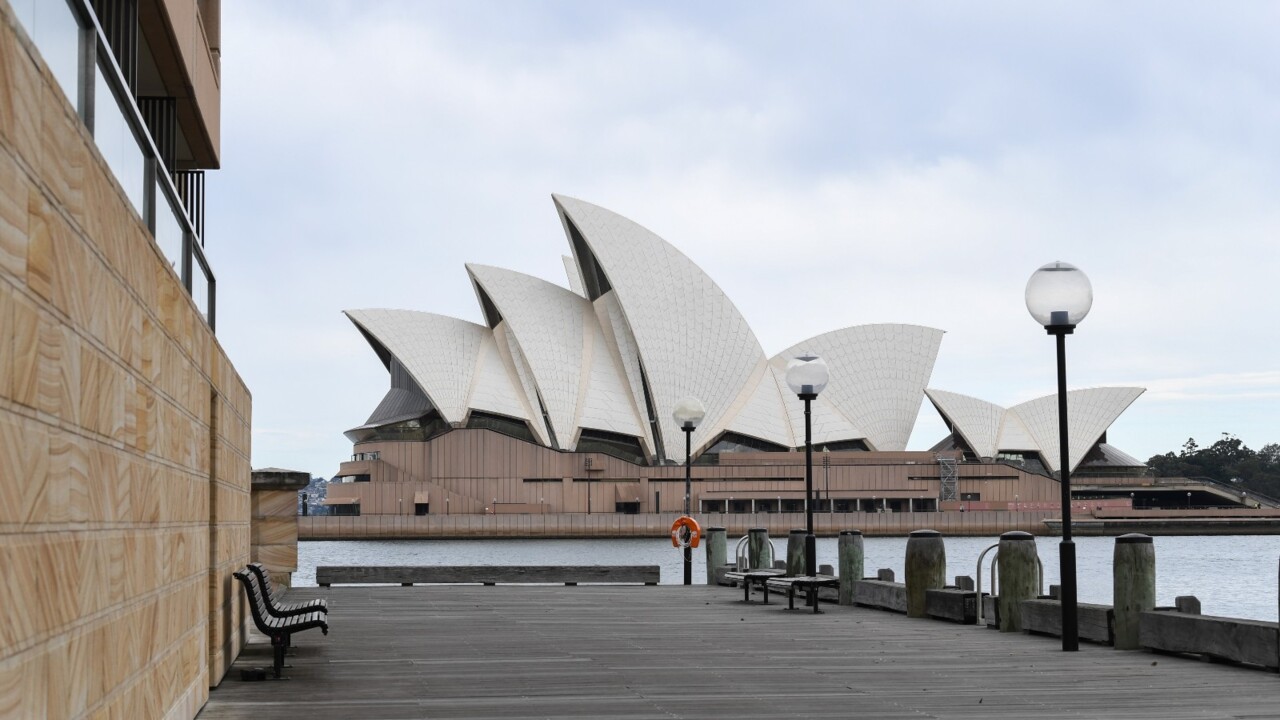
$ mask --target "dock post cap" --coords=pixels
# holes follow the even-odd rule
[[[840,535],[863,535],[862,531],[857,529],[853,530],[844,530],[840,532]]]
[[[805,529],[791,529],[789,534],[807,534],[808,531]]]
[[[748,532],[760,532],[767,533],[768,529],[764,527],[756,527],[754,528],[750,528]]]
[[[909,533],[909,537],[940,537],[942,534],[938,531],[930,529],[918,529],[920,530],[915,530]]]
[[[1034,536],[1030,533],[1025,531],[1018,531],[1008,531],[1000,535],[1001,540],[1019,541],[1034,540]]]
[[[726,528],[717,526],[715,527],[710,527],[706,528],[706,532],[722,531],[722,532],[726,530]]]
[[[1130,533],[1116,537],[1115,541],[1117,544],[1122,543],[1152,543],[1153,541],[1152,537],[1148,535],[1139,533]]]

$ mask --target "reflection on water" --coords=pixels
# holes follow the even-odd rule
[[[630,539],[514,539],[301,541],[295,585],[314,585],[316,565],[660,565],[663,585],[682,583],[682,554],[666,538]],[[1157,604],[1171,606],[1178,595],[1196,595],[1201,601],[1204,614],[1277,621],[1277,560],[1280,555],[1280,536],[1191,536],[1154,538],[1157,561]],[[1112,588],[1111,563],[1114,541],[1111,537],[1076,538],[1079,601],[1110,604]],[[947,537],[948,581],[958,575],[974,576],[977,556],[998,538]],[[877,568],[890,568],[902,579],[906,538],[865,538],[866,572],[872,576]],[[1039,537],[1036,544],[1044,566],[1046,584],[1058,584],[1058,538]],[[818,538],[818,563],[837,565],[837,539]],[[705,578],[705,554],[700,548],[694,551],[693,581],[700,584]],[[775,557],[785,557],[785,538],[774,538]],[[983,568],[984,584],[989,582],[989,568]],[[731,556],[736,539],[731,538],[729,550]]]

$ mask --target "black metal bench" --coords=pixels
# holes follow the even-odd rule
[[[750,602],[750,592],[752,584],[760,587],[763,592],[763,604],[769,604],[769,589],[767,585],[768,580],[779,577],[785,574],[784,570],[778,569],[760,568],[760,569],[726,572],[724,576],[726,579],[741,582],[744,589],[744,602]]]
[[[812,605],[815,614],[821,614],[817,594],[819,587],[839,588],[839,579],[833,576],[819,575],[812,576],[775,577],[766,581],[766,590],[770,588],[787,591],[788,608],[794,610],[794,600],[796,589],[801,589],[806,592],[808,604]]]
[[[295,633],[318,627],[327,635],[328,627],[325,612],[313,611],[288,617],[276,617],[269,613],[264,592],[254,573],[248,570],[238,570],[232,575],[244,585],[252,617],[258,630],[270,638],[273,649],[273,677],[280,679],[286,649],[291,643],[291,636]]]
[[[324,598],[302,602],[286,602],[277,600],[269,573],[261,563],[255,562],[246,566],[256,577],[264,595],[267,610],[272,617],[283,618],[292,617],[317,612],[327,615],[327,602]]]

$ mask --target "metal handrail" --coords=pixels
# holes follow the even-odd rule
[[[739,541],[735,549],[735,569],[740,572],[750,569],[749,566],[748,547],[749,535],[745,535]]]
[[[975,586],[977,595],[976,624],[984,625],[984,604],[982,600],[983,589],[982,580],[982,562],[987,553],[996,548],[997,552],[993,558],[990,565],[991,583],[991,596],[995,597],[998,580],[999,543],[991,545],[981,552],[977,561]],[[1037,564],[1037,594],[1042,596],[1044,588],[1044,569],[1042,561],[1037,554],[1036,558]]]

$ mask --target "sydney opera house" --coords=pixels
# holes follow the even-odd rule
[[[812,403],[816,508],[828,513],[1057,508],[1059,459],[1055,395],[1007,408],[928,385],[945,332],[915,325],[875,324],[833,330],[768,356],[736,306],[707,274],[667,241],[621,215],[577,199],[556,195],[552,197],[572,255],[564,257],[566,286],[495,266],[467,265],[483,323],[412,310],[352,309],[346,314],[387,369],[390,387],[367,420],[345,433],[355,448],[325,500],[340,514],[667,513],[683,509],[685,436],[672,414],[678,400],[694,396],[705,406],[705,417],[691,434],[694,513],[801,512],[804,500],[804,425],[802,405],[783,379],[788,361],[803,350],[822,356],[830,370],[830,383]],[[1081,477],[1131,478],[1142,473],[1144,464],[1106,443],[1107,428],[1144,390],[1112,386],[1070,392],[1071,471]],[[926,397],[952,432],[929,451],[905,450]],[[1094,492],[1130,503],[1134,495],[1103,482]]]

